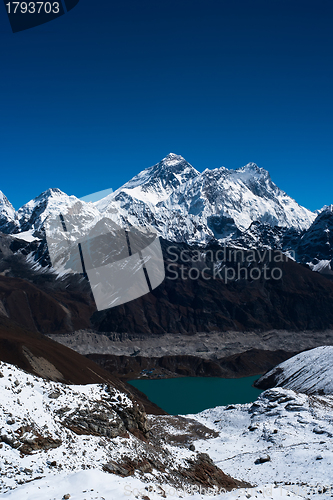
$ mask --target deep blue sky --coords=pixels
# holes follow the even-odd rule
[[[251,161],[270,171],[273,180],[300,203],[312,210],[333,202],[333,28],[333,0],[132,0],[81,0],[72,11],[51,23],[12,35],[4,6],[0,8],[0,54],[1,74],[0,125],[1,129],[0,164],[0,188],[17,208],[49,187],[58,187],[69,194],[81,196],[110,187],[115,189],[141,170],[157,162],[170,152],[181,154],[199,170],[218,167],[237,168]]]

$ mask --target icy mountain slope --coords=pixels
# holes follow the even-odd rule
[[[199,176],[199,172],[194,168],[182,157],[176,154],[170,153],[159,163],[142,171],[116,191],[112,196],[116,199],[120,198],[121,193],[129,194],[133,198],[155,205],[167,199],[171,194],[189,181]],[[98,207],[100,202],[96,202]]]
[[[324,394],[333,395],[333,346],[322,346],[311,350],[302,352],[275,367],[259,379],[257,386],[261,388],[275,387],[279,386],[299,392],[309,394]]]
[[[99,211],[95,209],[92,203],[87,203],[83,202],[74,196],[69,196],[58,189],[51,188],[44,192],[23,206],[17,211],[16,216],[20,228],[20,232],[31,231],[40,231],[44,223],[49,215],[64,213],[69,212],[75,214],[79,214],[82,218],[83,224],[89,226],[96,223],[101,217]]]
[[[318,271],[318,263],[321,268],[325,265],[327,273],[333,275],[333,204],[321,210],[313,223],[302,236],[297,247],[296,253],[298,261],[309,264],[313,269],[316,265]]]
[[[12,231],[15,227],[15,210],[5,195],[0,190],[0,231]]]
[[[210,216],[220,216],[233,219],[238,229],[244,230],[250,226],[252,222],[257,221],[275,226],[286,226],[301,230],[307,228],[315,218],[313,213],[299,205],[272,182],[269,173],[252,162],[243,167],[235,170],[229,170],[224,167],[212,170],[207,169],[201,174],[184,185],[183,189],[176,190],[168,201],[170,207],[178,206],[187,213],[202,217],[208,222]]]
[[[249,481],[253,484],[274,483],[306,498],[324,499],[333,496],[333,476],[332,472],[333,456],[332,442],[333,438],[333,396],[309,396],[280,388],[264,391],[255,402],[251,404],[212,408],[196,415],[186,415],[194,420],[218,432],[218,436],[208,440],[192,441],[197,451],[209,453],[215,463],[226,472]]]

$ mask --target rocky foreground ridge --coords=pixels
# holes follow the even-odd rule
[[[134,477],[145,483],[151,481],[160,484],[167,483],[177,487],[183,483],[222,488],[226,491],[247,485],[226,475],[215,465],[207,454],[191,451],[188,446],[169,447],[154,433],[143,407],[131,397],[110,384],[67,385],[46,380],[29,374],[9,364],[0,363],[0,492],[4,493],[27,483],[38,481],[43,478],[60,476],[84,470],[93,470],[105,473],[105,482],[112,475],[123,477]],[[196,436],[215,435],[212,431],[199,424],[192,424],[191,435]]]
[[[332,473],[333,451],[333,395],[310,395],[283,388],[266,389],[253,403],[212,408],[195,415],[176,416],[162,415],[148,415],[130,397],[109,384],[70,386],[55,382],[48,382],[5,363],[0,364],[0,498],[15,500],[21,499],[48,500],[71,498],[78,500],[116,500],[133,495],[140,500],[152,500],[156,498],[178,498],[199,500],[209,493],[219,500],[242,499],[254,497],[258,499],[297,498],[325,499],[333,497],[333,478]],[[315,353],[308,351],[304,355],[310,361]]]

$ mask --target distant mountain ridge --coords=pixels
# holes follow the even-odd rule
[[[142,172],[112,194],[109,198],[97,203],[96,206],[105,213],[118,202],[121,208],[125,208],[133,214],[136,209],[139,225],[144,214],[144,209],[151,214],[153,224],[165,239],[188,242],[195,241],[207,242],[213,239],[232,239],[250,226],[252,222],[257,221],[275,226],[292,227],[300,231],[308,228],[317,215],[298,204],[272,182],[268,172],[251,163],[237,170],[229,170],[223,167],[198,173],[183,157],[171,153],[156,165]],[[183,230],[179,229],[180,222]]]
[[[122,226],[152,227],[164,240],[191,244],[207,245],[213,241],[243,248],[277,248],[287,252],[292,251],[299,262],[310,263],[314,266],[325,260],[325,269],[330,274],[332,267],[332,258],[330,232],[333,228],[332,206],[326,206],[314,213],[300,205],[272,182],[269,172],[252,163],[235,170],[229,170],[224,167],[199,172],[181,156],[171,153],[159,163],[142,171],[110,195],[95,203],[87,203],[73,196],[69,196],[58,189],[49,189],[16,211],[5,196],[0,191],[0,231],[30,241],[35,237],[43,238],[43,225],[48,215],[69,212],[81,215],[85,227],[91,227],[101,220],[111,220]]]

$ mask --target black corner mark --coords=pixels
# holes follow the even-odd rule
[[[39,1],[33,0],[21,1],[3,0],[13,33],[32,28],[51,21],[65,14],[64,4],[67,11],[73,9],[79,2],[79,0],[61,0]]]
[[[74,8],[79,2],[81,0],[64,0],[67,11],[67,12]]]

